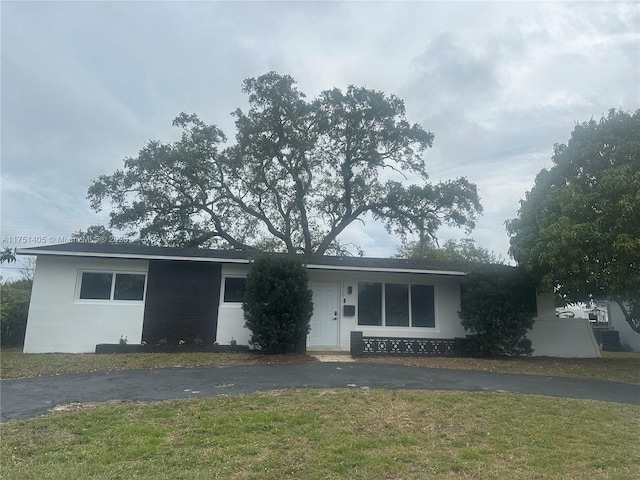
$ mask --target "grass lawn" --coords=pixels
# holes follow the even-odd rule
[[[552,479],[640,479],[640,406],[516,394],[352,389],[294,390],[149,403],[116,403],[68,406],[43,417],[0,424],[0,478],[21,479],[200,479],[223,478],[254,479],[290,478],[295,479],[417,479],[421,478],[468,479],[537,478]],[[253,353],[87,354],[23,354],[16,350],[1,350],[2,379],[100,370],[314,360],[304,356],[266,356]],[[452,368],[593,378],[640,383],[640,353],[604,353],[602,359],[519,358],[515,359],[415,358],[369,358],[365,362],[394,362],[420,367]]]
[[[412,357],[384,357],[370,358],[363,361],[374,363],[394,363],[415,366],[438,368],[462,369],[508,373],[517,373],[550,376],[555,376],[615,381],[640,384],[640,352],[602,352],[602,358],[582,359],[573,359],[548,357],[478,358]]]
[[[251,353],[200,353],[196,352],[174,353],[137,353],[115,354],[72,354],[58,353],[36,354],[24,354],[18,349],[2,349],[0,356],[1,378],[5,379],[49,375],[98,371],[107,371],[125,369],[141,369],[175,367],[209,365],[249,364],[263,361],[278,360],[277,356],[258,355]],[[291,355],[290,361],[297,360],[299,356]],[[313,359],[305,357],[306,361]]]
[[[254,353],[142,353],[120,354],[24,354],[18,349],[3,349],[0,354],[0,378],[5,379],[44,375],[124,369],[135,369],[208,365],[248,364],[260,362],[287,362],[314,361],[313,357],[290,355],[265,355]],[[545,357],[528,357],[491,359],[428,357],[383,357],[362,359],[358,361],[373,363],[397,363],[420,367],[446,368],[571,377],[618,381],[640,384],[640,353],[612,352],[603,352],[603,359],[564,359]]]
[[[81,407],[77,410],[55,412],[44,417],[1,424],[0,464],[2,478],[15,480],[48,479],[200,479],[225,478],[250,479],[418,479],[425,478],[464,479],[540,478],[549,479],[640,479],[640,407],[603,402],[496,393],[327,389],[323,390],[296,390],[151,403],[124,403]]]

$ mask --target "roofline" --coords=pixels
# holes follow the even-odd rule
[[[159,260],[190,261],[224,263],[239,264],[250,264],[253,260],[240,258],[206,257],[163,255],[127,254],[117,253],[105,253],[93,252],[89,254],[86,252],[75,252],[47,250],[41,249],[34,251],[29,248],[17,249],[17,254],[24,255],[43,255],[73,257],[110,258],[138,260]],[[307,269],[350,271],[376,272],[395,273],[411,273],[454,276],[466,276],[466,272],[460,271],[413,269],[409,268],[387,267],[366,267],[316,264],[310,263],[305,265]]]
[[[28,255],[45,255],[62,256],[85,257],[117,258],[147,260],[151,259],[158,260],[196,261],[227,263],[249,263],[249,259],[239,259],[216,257],[192,257],[173,255],[130,254],[95,252],[78,252],[46,250],[39,250],[35,251],[27,249],[18,249],[17,254]]]
[[[306,267],[310,269],[335,270],[350,271],[376,272],[393,273],[410,273],[453,276],[466,276],[467,274],[461,271],[437,270],[410,269],[406,269],[394,267],[387,268],[383,267],[367,267],[345,266],[323,265],[305,264]]]

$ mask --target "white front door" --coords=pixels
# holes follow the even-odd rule
[[[309,347],[335,347],[339,346],[339,319],[338,315],[339,297],[339,284],[334,282],[312,282],[311,287],[313,294],[313,301],[314,309],[310,324],[311,330],[309,335],[308,344]]]

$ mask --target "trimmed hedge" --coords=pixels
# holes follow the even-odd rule
[[[303,353],[306,337],[310,330],[310,320],[313,312],[312,293],[309,284],[307,271],[298,258],[290,255],[270,255],[256,258],[248,274],[246,282],[245,298],[243,303],[245,326],[252,332],[250,341],[255,347],[270,353],[286,353],[290,352]]]
[[[529,355],[533,352],[530,341],[526,336],[527,331],[533,327],[533,318],[536,314],[536,289],[530,278],[518,268],[501,265],[485,265],[476,268],[468,274],[462,286],[460,316],[464,328],[471,333],[469,337],[469,351],[474,356],[506,356]]]

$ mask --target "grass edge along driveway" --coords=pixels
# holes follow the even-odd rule
[[[250,364],[268,362],[281,363],[314,361],[314,357],[295,355],[265,355],[258,353],[201,353],[195,352],[171,353],[91,354],[24,354],[16,349],[3,349],[0,353],[1,379],[6,379],[72,373],[129,369],[163,368],[192,366]],[[357,361],[371,363],[392,363],[420,367],[442,368],[580,378],[615,381],[640,384],[640,353],[620,352],[603,352],[603,359],[574,359],[542,357],[494,358],[403,357],[378,357],[362,359]]]

